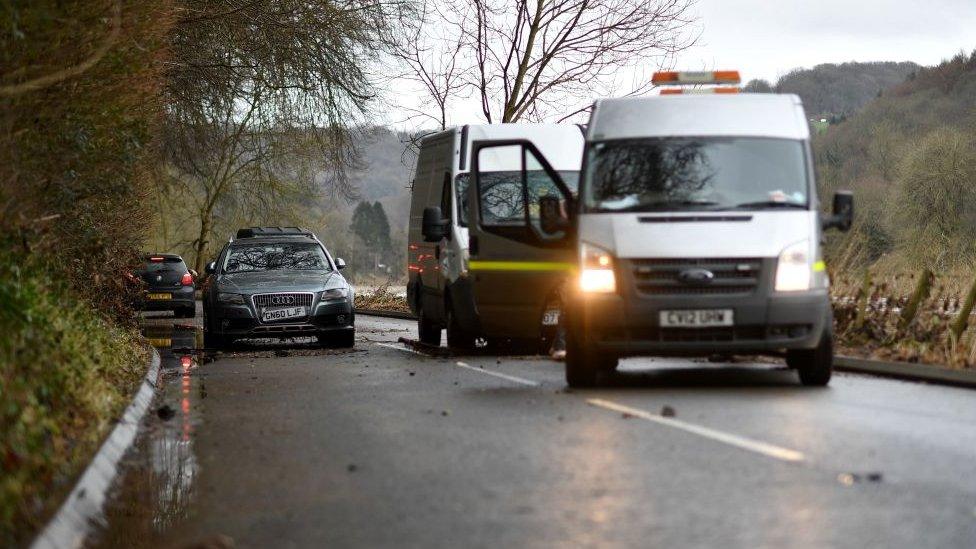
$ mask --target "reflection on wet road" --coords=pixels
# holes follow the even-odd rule
[[[199,365],[204,359],[197,349],[201,336],[199,328],[190,321],[173,319],[165,315],[144,317],[142,324],[143,334],[160,353],[161,373],[156,398],[145,420],[135,446],[123,462],[123,475],[106,510],[106,522],[88,544],[92,546],[121,547],[145,547],[165,544],[166,536],[178,523],[186,518],[193,495],[194,480],[198,467],[192,444],[193,427],[198,420],[196,409],[206,394],[203,380],[196,377]]]

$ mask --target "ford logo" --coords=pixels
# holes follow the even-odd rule
[[[296,302],[295,296],[287,295],[276,295],[270,297],[270,304],[278,306],[292,305]]]
[[[714,278],[714,274],[709,270],[701,268],[693,268],[681,271],[678,276],[678,280],[685,284],[694,285],[706,285],[711,283]]]

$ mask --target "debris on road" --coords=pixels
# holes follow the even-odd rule
[[[274,351],[274,355],[280,357],[286,357],[290,355],[289,351],[282,349],[277,349]]]
[[[668,405],[664,405],[661,410],[660,415],[664,417],[675,417],[676,413],[675,409]]]
[[[347,465],[347,471],[349,472],[353,472],[357,471],[358,468],[356,464],[351,464]]]
[[[866,474],[852,473],[842,473],[837,476],[838,482],[845,486],[848,486],[865,481],[872,483],[878,483],[883,481],[883,474],[880,472],[871,472]]]

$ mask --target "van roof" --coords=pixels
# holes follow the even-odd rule
[[[800,98],[792,94],[762,94],[743,93],[724,95],[675,95],[597,100],[588,128],[587,141],[649,137],[686,136],[736,136],[781,138],[803,140],[810,138],[809,128]]]
[[[456,143],[464,142],[465,151],[456,150],[454,154],[460,154],[460,173],[470,170],[470,151],[472,142],[486,140],[526,139],[532,142],[542,153],[553,168],[558,171],[578,171],[580,167],[584,142],[584,131],[581,126],[574,124],[501,123],[497,124],[473,124],[454,128],[427,136],[422,141],[422,148],[460,132],[462,136]]]

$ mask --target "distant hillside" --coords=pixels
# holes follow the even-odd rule
[[[920,66],[911,62],[883,62],[863,63],[852,62],[840,64],[820,64],[811,69],[796,69],[784,76],[773,86],[762,80],[751,81],[745,86],[745,91],[762,92],[795,93],[802,98],[806,111],[811,117],[833,119],[843,118],[856,112],[885,90],[904,81],[911,74],[919,70]]]
[[[850,236],[835,242],[835,257],[845,264],[869,264],[880,260],[901,266],[928,265],[940,268],[959,267],[976,259],[976,95],[976,54],[961,54],[935,67],[920,68],[909,73],[906,79],[867,103],[861,110],[841,123],[832,125],[813,142],[824,197],[837,188],[854,188],[857,202],[857,226]]]

